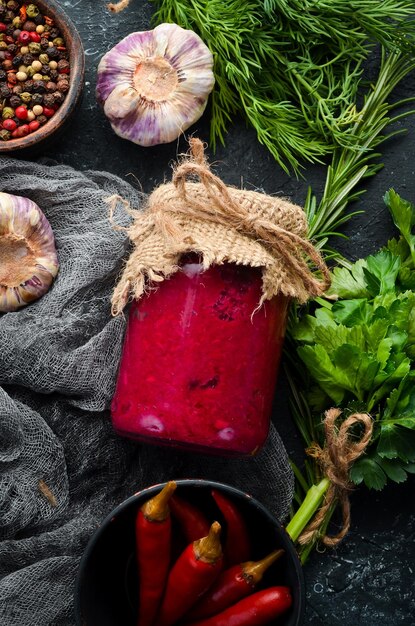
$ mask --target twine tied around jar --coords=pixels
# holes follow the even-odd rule
[[[127,231],[135,246],[112,297],[112,309],[115,316],[123,310],[130,296],[138,299],[156,283],[164,280],[177,271],[180,258],[184,253],[195,252],[201,255],[205,270],[211,265],[229,262],[262,268],[263,288],[260,304],[280,292],[301,302],[324,293],[330,285],[329,271],[320,253],[306,237],[307,224],[303,209],[283,199],[252,191],[241,190],[228,186],[212,172],[205,158],[203,142],[194,137],[190,141],[190,152],[175,168],[171,183],[161,185],[150,194],[145,212],[131,211],[135,221]],[[113,206],[120,198],[112,197],[107,200]]]
[[[341,409],[333,408],[325,412],[324,429],[325,429],[326,445],[322,449],[316,442],[306,451],[308,455],[317,460],[323,472],[331,482],[326,494],[325,500],[312,521],[298,538],[298,542],[303,545],[307,544],[318,538],[328,510],[338,501],[341,508],[342,516],[342,528],[336,535],[325,535],[320,538],[323,544],[329,547],[334,547],[340,543],[350,529],[350,506],[349,493],[352,487],[349,477],[349,472],[352,465],[365,451],[371,439],[373,428],[373,419],[367,414],[353,414],[346,418],[337,429],[336,421],[341,414]],[[351,437],[351,428],[360,423],[363,427],[363,432],[360,439],[353,441]]]

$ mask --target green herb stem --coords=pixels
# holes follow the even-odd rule
[[[325,477],[317,484],[310,487],[301,505],[292,518],[286,527],[286,531],[294,542],[296,541],[320,506],[324,496],[328,489],[330,484],[329,479]]]

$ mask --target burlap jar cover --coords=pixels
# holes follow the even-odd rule
[[[178,270],[180,258],[185,253],[196,252],[201,254],[205,270],[212,265],[227,262],[262,268],[262,302],[280,293],[304,302],[310,297],[321,295],[329,287],[329,272],[319,252],[306,238],[307,224],[303,209],[286,200],[251,191],[241,190],[226,186],[210,169],[205,158],[203,143],[194,137],[190,142],[190,152],[175,169],[171,183],[161,185],[152,192],[144,212],[132,211],[135,220],[127,231],[134,247],[112,296],[112,308],[114,316],[121,312],[130,298],[138,299],[150,288],[168,278]],[[321,274],[316,276],[310,265]],[[199,182],[189,181],[189,178],[198,178]]]

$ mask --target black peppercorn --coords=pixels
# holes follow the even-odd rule
[[[46,107],[51,107],[55,104],[55,100],[53,94],[49,93],[50,94],[45,94],[43,98],[43,102]]]
[[[33,18],[33,22],[34,21],[36,25],[43,25],[45,20],[44,21],[44,17],[39,13],[36,17]]]
[[[57,83],[57,89],[63,93],[67,93],[69,89],[69,85],[68,81],[60,80]]]
[[[12,35],[15,40],[17,40],[19,38],[21,31],[20,29],[15,29],[17,30],[14,30]]]
[[[59,51],[59,59],[68,60],[69,60],[69,53],[65,50],[63,51]]]
[[[41,80],[35,80],[37,81],[33,81],[33,91],[36,93],[43,93],[47,90],[46,89],[44,82]]]
[[[41,69],[40,72],[41,73],[44,75],[49,75],[50,69],[49,65],[48,64],[44,64]]]
[[[23,87],[24,85],[24,91],[31,93],[33,90],[34,81],[30,79],[26,81],[25,80]]]
[[[47,38],[43,37],[42,39],[41,37],[40,45],[43,51],[49,49],[49,40]]]
[[[29,53],[23,55],[23,65],[28,66],[30,66],[34,59],[33,55]]]
[[[20,55],[17,55],[13,58],[12,63],[13,67],[17,68],[21,65],[23,65],[23,56],[19,54]]]
[[[68,61],[63,59],[58,61],[57,68],[59,71],[65,73],[65,70],[69,70],[70,65]]]
[[[47,53],[50,59],[54,59],[59,58],[59,52],[56,47],[52,46],[53,47],[49,47]]]
[[[9,101],[10,102],[10,106],[11,106],[14,108],[16,108],[21,105],[21,100],[19,96],[15,94],[12,94]]]
[[[54,102],[59,105],[63,103],[65,99],[65,95],[62,93],[58,91],[55,91],[53,94],[54,98]]]
[[[4,15],[4,22],[9,23],[13,20],[15,16],[13,12],[14,11],[7,10]],[[13,28],[14,30],[14,27]]]
[[[6,80],[7,76],[6,72],[4,70],[0,70],[0,82]]]
[[[15,28],[16,27],[12,24],[8,24],[7,28],[6,29],[6,35],[11,36],[13,35]]]
[[[32,99],[31,101],[32,105],[37,105],[35,104],[41,105],[43,102],[43,95],[39,93],[35,93],[32,95]]]
[[[4,5],[0,5],[0,17],[4,17],[4,16],[6,12],[6,7]]]
[[[17,11],[19,8],[19,2],[18,2],[15,0],[8,0],[7,5],[6,5],[9,10],[13,11]]]
[[[19,95],[23,92],[23,88],[22,85],[18,84],[12,88],[12,93],[15,94]]]
[[[37,118],[36,118],[39,123],[40,124],[42,125],[48,121],[48,118],[44,115],[39,115],[41,116],[37,116]]]
[[[36,29],[36,24],[32,21],[28,20],[24,22],[22,29],[29,32],[34,32]]]
[[[51,81],[50,81],[46,83],[46,91],[50,93],[52,93],[56,91],[57,89],[57,84]]]
[[[50,70],[49,73],[49,75],[52,81],[56,82],[57,81],[59,76],[59,72],[56,70]]]
[[[49,32],[51,40],[52,39],[54,39],[60,37],[60,33],[58,29],[56,28],[51,28]]]
[[[9,44],[7,48],[10,53],[14,55],[18,50],[18,46],[15,44]]]
[[[6,85],[2,85],[0,88],[0,97],[3,98],[9,98],[12,92],[11,92],[10,88]]]

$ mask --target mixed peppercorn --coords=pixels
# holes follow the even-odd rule
[[[157,495],[146,502],[137,513],[135,526],[137,559],[139,582],[137,626],[173,626],[177,624],[189,624],[196,626],[258,626],[271,623],[290,608],[292,601],[290,590],[287,586],[260,586],[263,576],[270,566],[282,556],[284,550],[275,550],[258,561],[251,561],[251,543],[247,526],[237,506],[222,493],[212,489],[211,495],[223,520],[226,537],[222,550],[221,526],[216,520],[211,524],[200,510],[188,502],[173,495],[177,484],[171,480]],[[170,512],[178,526],[187,546],[172,558],[171,547],[177,547]]]
[[[51,18],[42,14],[35,3],[28,4],[18,0],[0,0],[0,140],[6,141],[24,137],[37,130],[51,118],[64,101],[69,88],[70,74],[69,54],[61,33]]]

